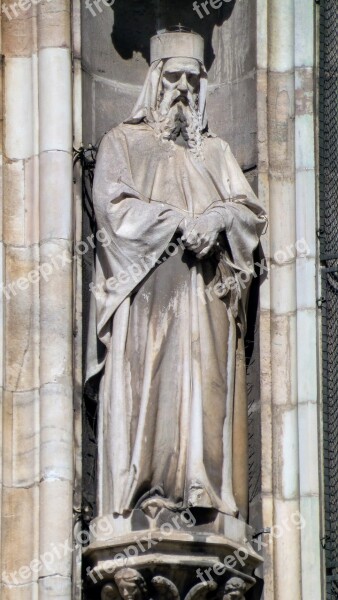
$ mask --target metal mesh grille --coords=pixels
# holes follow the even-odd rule
[[[338,101],[337,86],[338,64],[338,0],[322,0],[320,22],[320,188],[321,206],[321,252],[323,280],[323,389],[324,411],[324,463],[325,485],[325,533],[327,600],[338,600],[338,594],[338,171],[337,167],[338,149]]]

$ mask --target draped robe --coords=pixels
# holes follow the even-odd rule
[[[148,122],[121,124],[105,135],[99,149],[94,184],[94,204],[98,226],[109,240],[109,244],[98,244],[91,321],[99,342],[89,344],[88,377],[102,371],[99,395],[99,453],[98,514],[128,515],[135,507],[142,507],[142,498],[153,495],[164,498],[171,507],[194,506],[212,508],[234,516],[238,510],[240,493],[233,488],[235,466],[245,478],[246,453],[245,448],[245,385],[243,347],[247,293],[253,273],[253,253],[265,224],[264,213],[226,142],[209,135],[203,135],[203,160],[195,157],[191,151],[170,141],[163,141]],[[184,217],[201,215],[209,210],[217,211],[221,223],[227,223],[226,229],[221,232],[217,251],[200,260],[179,241],[178,228]],[[241,437],[236,450],[236,436]]]

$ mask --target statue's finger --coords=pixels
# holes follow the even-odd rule
[[[212,247],[213,246],[209,244],[201,250],[197,255],[197,258],[201,259],[202,258],[206,256],[210,251]]]

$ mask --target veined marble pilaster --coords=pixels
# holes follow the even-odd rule
[[[83,384],[82,361],[83,363],[82,342],[83,317],[82,306],[83,288],[82,284],[83,266],[80,254],[74,266],[74,310],[75,330],[76,334],[74,338],[74,474],[74,512],[77,517],[81,514],[82,508],[82,421]],[[82,76],[81,53],[81,0],[72,0],[72,40],[73,62],[73,120],[74,148],[79,149],[83,142],[82,131],[83,112],[82,107]],[[82,231],[82,213],[83,209],[82,188],[82,176],[80,164],[76,163],[74,175],[74,237],[76,242],[80,242],[83,236]],[[82,546],[76,540],[74,549],[73,562],[72,595],[72,600],[82,600]],[[81,530],[82,522],[80,518],[75,526],[75,536]]]
[[[316,116],[315,112],[317,83],[316,78],[316,3],[295,3],[295,151],[296,173],[296,227],[297,239],[306,241],[308,252],[305,257],[298,252],[296,263],[297,289],[298,405],[300,484],[300,509],[306,525],[301,532],[302,593],[304,598],[311,597],[321,598],[324,593],[321,568],[320,523],[320,475],[319,450],[321,438],[320,432],[321,422],[320,418],[321,400],[319,382],[320,373],[319,364],[320,337],[318,333],[319,312],[316,301],[319,288],[317,223],[315,138],[316,134]]]
[[[258,45],[259,195],[269,211],[270,225],[268,236],[262,243],[270,272],[261,287],[261,378],[262,400],[262,479],[263,527],[271,529],[271,535],[265,535],[264,598],[284,600],[291,594],[296,598],[321,597],[320,549],[319,472],[318,456],[319,438],[318,409],[319,405],[316,289],[317,259],[316,232],[316,217],[314,93],[316,85],[313,70],[315,62],[314,43],[314,4],[301,3],[290,0],[283,2],[258,0]],[[296,516],[301,512],[301,525]]]
[[[72,115],[70,27],[70,0],[43,0],[39,3],[23,3],[17,6],[17,15],[2,13],[4,69],[4,149],[3,224],[4,266],[2,298],[4,305],[4,399],[2,417],[3,430],[2,527],[1,543],[2,553],[2,599],[71,598],[71,576],[72,552],[59,549],[72,544],[73,462],[73,335],[72,292],[73,274],[72,251],[73,229],[72,186]]]

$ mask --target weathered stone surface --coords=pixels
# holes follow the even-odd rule
[[[4,185],[3,189],[6,200],[4,207],[4,230],[3,234],[5,243],[20,246],[25,246],[25,181],[24,172],[25,164],[23,160],[19,160],[15,162],[5,162],[4,167]]]
[[[296,356],[296,314],[288,315],[272,316],[271,321],[271,339],[273,355],[272,366],[272,392],[275,405],[286,405],[291,404],[295,405],[297,402],[297,387],[295,377],[295,372],[296,366],[295,362]]]
[[[32,158],[25,161],[25,205],[24,228],[24,235],[25,245],[28,246],[39,243],[39,229],[40,225],[39,212],[39,205],[38,184],[37,175],[39,167],[39,160],[38,156],[33,156]]]
[[[30,568],[30,563],[38,554],[38,540],[39,532],[37,527],[38,511],[38,488],[35,486],[27,488],[9,488],[5,486],[2,493],[2,569],[15,577],[14,584],[22,584],[29,583],[37,577],[32,572]],[[26,567],[25,570],[20,571],[21,567]]]
[[[18,57],[31,57],[32,51],[36,51],[36,45],[33,33],[34,21],[33,10],[33,4],[28,0],[26,1],[27,10],[21,10],[17,3],[9,3],[5,5],[7,9],[7,15],[4,10],[2,11],[3,27],[3,44],[2,51],[7,58],[15,56]]]
[[[40,414],[39,399],[38,390],[28,392],[13,393],[12,396],[13,405],[12,410],[12,433],[13,437],[12,446],[12,485],[19,487],[28,487],[38,483],[40,475],[40,457],[39,459],[40,450],[39,444]]]
[[[40,251],[41,270],[43,265],[44,276],[41,277],[40,289],[41,305],[40,325],[41,329],[41,344],[40,381],[41,385],[49,383],[68,384],[72,369],[72,313],[71,300],[73,257],[70,243],[63,240],[54,240],[41,244]]]
[[[72,194],[73,163],[71,154],[54,150],[54,151],[43,152],[40,157],[40,167],[41,171],[40,184],[40,203],[41,237],[44,241],[50,239],[56,238],[67,240],[72,239],[73,229],[72,214],[67,208],[69,200]],[[64,178],[65,182],[61,190],[58,183]]]
[[[71,89],[72,85],[71,78],[71,59],[69,50],[65,48],[52,48],[45,48],[39,52],[39,122],[40,126],[39,131],[40,152],[51,151],[62,151],[72,153],[72,121],[71,102],[72,96]]]
[[[294,139],[295,135],[294,128],[294,73],[292,72],[278,73],[270,72],[268,82],[268,95],[269,99],[268,106],[269,139],[269,165],[270,171],[275,178],[284,182],[294,177]],[[282,199],[282,193],[279,198]]]
[[[53,577],[45,577],[39,581],[39,598],[43,598],[45,600],[70,600],[72,591],[71,578],[61,577],[57,575]]]
[[[63,481],[73,482],[73,458],[72,453],[73,449],[71,444],[73,423],[73,417],[72,394],[71,381],[70,377],[68,385],[48,384],[43,386],[40,391],[40,412],[41,416],[40,443],[40,464],[41,478],[44,480],[50,480],[59,479]]]
[[[6,57],[5,62],[5,70],[6,84],[4,92],[5,140],[4,152],[8,159],[26,159],[31,157],[34,152],[34,126],[38,126],[33,117],[34,94],[33,73],[33,56],[16,58]],[[18,81],[20,81],[20,93],[18,93]],[[26,118],[29,114],[32,118]]]
[[[29,584],[9,587],[4,584],[3,583],[0,587],[3,600],[38,600],[38,584],[36,583]]]
[[[43,479],[40,485],[39,531],[39,550],[40,556],[47,555],[41,570],[40,576],[48,579],[57,574],[61,575],[60,584],[65,578],[70,577],[72,566],[72,550],[73,546],[72,535],[72,503],[73,489],[72,482],[60,480],[50,474],[48,478]],[[59,516],[56,523],[54,518],[55,515]]]
[[[5,375],[6,389],[14,391],[22,391],[31,390],[39,386],[39,304],[38,300],[39,292],[38,284],[33,276],[37,271],[38,248],[34,246],[30,248],[20,248],[8,247],[6,253],[6,287],[4,291],[6,300],[5,323],[6,334]]]
[[[39,50],[46,48],[58,47],[65,48],[70,48],[71,44],[71,29],[70,24],[71,20],[70,11],[70,4],[69,0],[45,0],[39,4],[39,31],[38,44]]]

